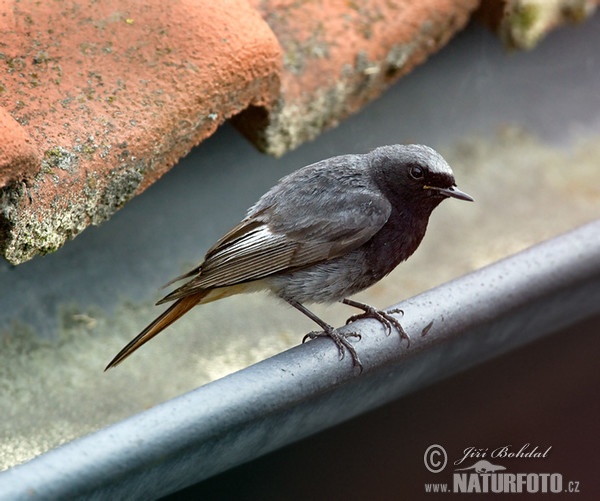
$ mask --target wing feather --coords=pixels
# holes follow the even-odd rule
[[[292,175],[300,176],[308,174],[306,183],[280,183],[263,196],[255,206],[251,208],[246,218],[221,238],[206,254],[205,261],[194,270],[181,278],[191,276],[196,269],[198,274],[188,282],[162,299],[160,303],[188,296],[205,289],[227,286],[260,279],[281,271],[303,267],[337,257],[357,248],[375,235],[385,223],[391,214],[391,206],[388,200],[368,183],[368,178],[357,176],[341,178],[331,171],[316,172],[319,182],[314,184],[315,172],[310,174],[309,170],[319,168],[317,163]],[[314,194],[315,186],[324,192]]]

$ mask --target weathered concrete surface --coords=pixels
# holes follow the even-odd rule
[[[126,7],[119,1],[40,2],[0,0],[0,164],[0,251],[13,264],[55,250],[90,224],[103,222],[133,196],[144,190],[200,141],[212,134],[223,121],[250,105],[268,107],[278,93],[281,56],[279,45],[266,23],[245,0],[163,2],[159,0],[128,2]]]

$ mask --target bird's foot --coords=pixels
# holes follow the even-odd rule
[[[314,331],[309,333],[304,336],[302,342],[306,342],[308,339],[312,340],[321,337],[327,337],[333,340],[337,347],[339,352],[339,357],[341,361],[345,356],[345,350],[349,351],[352,357],[353,365],[358,367],[361,373],[363,369],[362,364],[354,347],[347,338],[354,337],[360,340],[361,335],[353,332],[343,333],[339,332],[331,326],[329,328],[322,331]]]
[[[406,339],[408,347],[410,344],[410,338],[398,320],[392,314],[404,314],[403,310],[397,308],[387,311],[379,310],[369,305],[346,299],[342,301],[348,305],[362,309],[364,313],[351,316],[347,321],[346,324],[353,322],[360,319],[371,318],[378,320],[386,329],[386,335],[390,335],[393,328],[400,334],[401,339]]]

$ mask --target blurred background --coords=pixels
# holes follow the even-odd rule
[[[225,126],[189,154],[176,167],[102,226],[91,228],[56,252],[15,267],[0,261],[0,417],[0,470],[12,467],[58,445],[101,428],[298,344],[314,325],[296,311],[265,294],[235,297],[197,308],[117,368],[103,374],[110,359],[162,310],[152,304],[163,295],[159,286],[197,264],[214,241],[244,216],[245,210],[283,175],[307,164],[338,154],[365,152],[384,143],[426,143],[442,153],[454,169],[458,186],[476,199],[475,205],[448,201],[434,212],[425,240],[414,256],[380,283],[356,298],[382,308],[600,217],[600,14],[582,24],[554,31],[532,52],[507,52],[485,28],[473,23],[430,59],[353,117],[278,160],[261,154],[230,126]],[[407,480],[406,472],[423,475],[422,454],[427,445],[444,440],[457,450],[479,443],[489,445],[528,441],[553,446],[553,470],[569,465],[586,475],[584,452],[599,444],[597,431],[599,378],[597,370],[600,320],[596,319],[469,371],[353,421],[201,484],[187,495],[234,496],[244,494],[273,499],[285,495],[293,499],[310,494],[374,492],[382,496],[421,492],[423,481]],[[314,307],[314,312],[335,326],[355,312],[342,305]]]

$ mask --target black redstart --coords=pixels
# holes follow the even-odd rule
[[[409,339],[397,319],[392,314],[346,298],[378,282],[416,250],[424,236],[431,212],[443,200],[450,197],[473,202],[471,197],[457,189],[451,168],[437,152],[425,145],[393,145],[380,147],[366,154],[336,156],[305,167],[284,177],[249,209],[246,217],[209,249],[200,265],[169,283],[192,278],[157,303],[175,302],[119,352],[105,369],[115,366],[196,305],[206,303],[239,293],[267,290],[286,301],[318,324],[324,331],[309,333],[304,339],[326,335],[336,343],[342,358],[346,347],[351,354],[354,364],[362,368],[354,347],[347,339],[352,333],[341,334],[306,308],[303,303],[323,303],[339,301],[363,310],[363,314],[352,316],[349,321],[366,317],[376,318],[384,325],[388,335],[394,327],[403,338]]]

